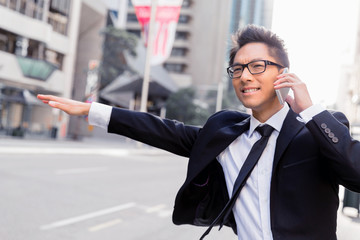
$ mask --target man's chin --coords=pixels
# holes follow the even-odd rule
[[[242,104],[245,105],[243,106],[249,109],[255,109],[257,106],[258,105],[254,103],[244,102],[246,101],[243,102],[242,100]]]

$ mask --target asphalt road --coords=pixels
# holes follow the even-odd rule
[[[104,144],[65,142],[55,142],[0,139],[0,240],[7,240],[72,240],[98,240],[129,239],[140,240],[198,239],[205,229],[191,226],[175,226],[171,220],[172,211],[175,195],[185,178],[187,160],[173,155],[144,146],[140,149]],[[237,239],[231,230],[223,228],[219,233],[215,228],[208,239]]]
[[[0,139],[0,240],[96,240],[129,240],[170,240],[180,240],[199,239],[205,228],[190,226],[175,226],[171,220],[171,214],[176,193],[185,178],[187,160],[146,146],[138,148],[134,144],[125,142],[79,142],[57,141],[43,141]],[[338,229],[338,240],[358,240],[360,235],[360,218],[349,218],[339,212]],[[237,239],[230,228],[224,228],[219,232],[215,227],[206,240],[224,239],[231,240]]]

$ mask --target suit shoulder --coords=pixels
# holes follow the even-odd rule
[[[349,127],[349,122],[346,116],[343,112],[332,110],[328,110],[337,120],[344,124],[348,127]]]
[[[232,110],[223,110],[219,111],[210,116],[209,120],[211,118],[227,117],[228,118],[242,118],[244,119],[250,116],[250,115],[243,112]]]
[[[242,121],[250,116],[250,115],[239,111],[227,110],[223,110],[218,112],[217,112],[211,116],[209,118],[206,123],[207,124],[217,123],[219,122],[222,124],[220,125],[224,125],[233,124]]]

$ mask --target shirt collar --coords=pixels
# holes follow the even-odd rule
[[[264,123],[259,122],[256,118],[251,115],[249,132],[249,136],[251,136],[256,128],[257,126],[267,124],[273,127],[276,131],[280,132],[281,128],[289,110],[289,106],[287,104],[283,104],[285,105],[276,113],[271,117]]]

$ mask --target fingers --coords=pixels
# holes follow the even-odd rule
[[[281,74],[277,76],[277,80],[274,83],[274,88],[277,89],[285,87],[288,87],[293,88],[294,84],[295,85],[303,83],[301,81],[295,74],[291,73],[284,73],[286,74]]]
[[[48,101],[48,105],[54,108],[56,108],[61,110],[67,113],[68,113],[68,105],[62,104],[58,102],[52,101]]]
[[[293,106],[294,101],[293,97],[292,97],[289,95],[288,95],[285,100],[287,101],[285,102],[288,102],[290,106]]]
[[[38,93],[37,98],[41,100],[45,103],[48,104],[49,101],[60,102],[58,103],[69,104],[76,104],[79,102],[70,99],[59,97],[52,95],[45,95],[39,94]]]
[[[80,115],[88,115],[90,109],[91,103],[84,103],[79,101],[75,101],[70,99],[63,98],[51,95],[43,95],[39,94],[37,97],[45,103],[54,108],[60,109],[61,110],[68,114],[73,115],[79,116]]]
[[[53,96],[51,95],[45,95],[39,94],[38,93],[37,98],[43,102],[45,104],[49,104],[49,100],[50,102]]]
[[[51,95],[47,95],[39,94],[38,93],[37,98],[43,101],[49,101],[54,100],[58,97]]]
[[[291,88],[294,94],[294,99],[290,96],[287,97],[286,100],[294,111],[297,113],[299,113],[304,110],[311,106],[313,104],[305,83],[300,80],[295,74],[291,73],[284,73],[286,74],[281,74],[277,76],[277,80],[274,83],[274,88],[277,89],[287,87]]]

